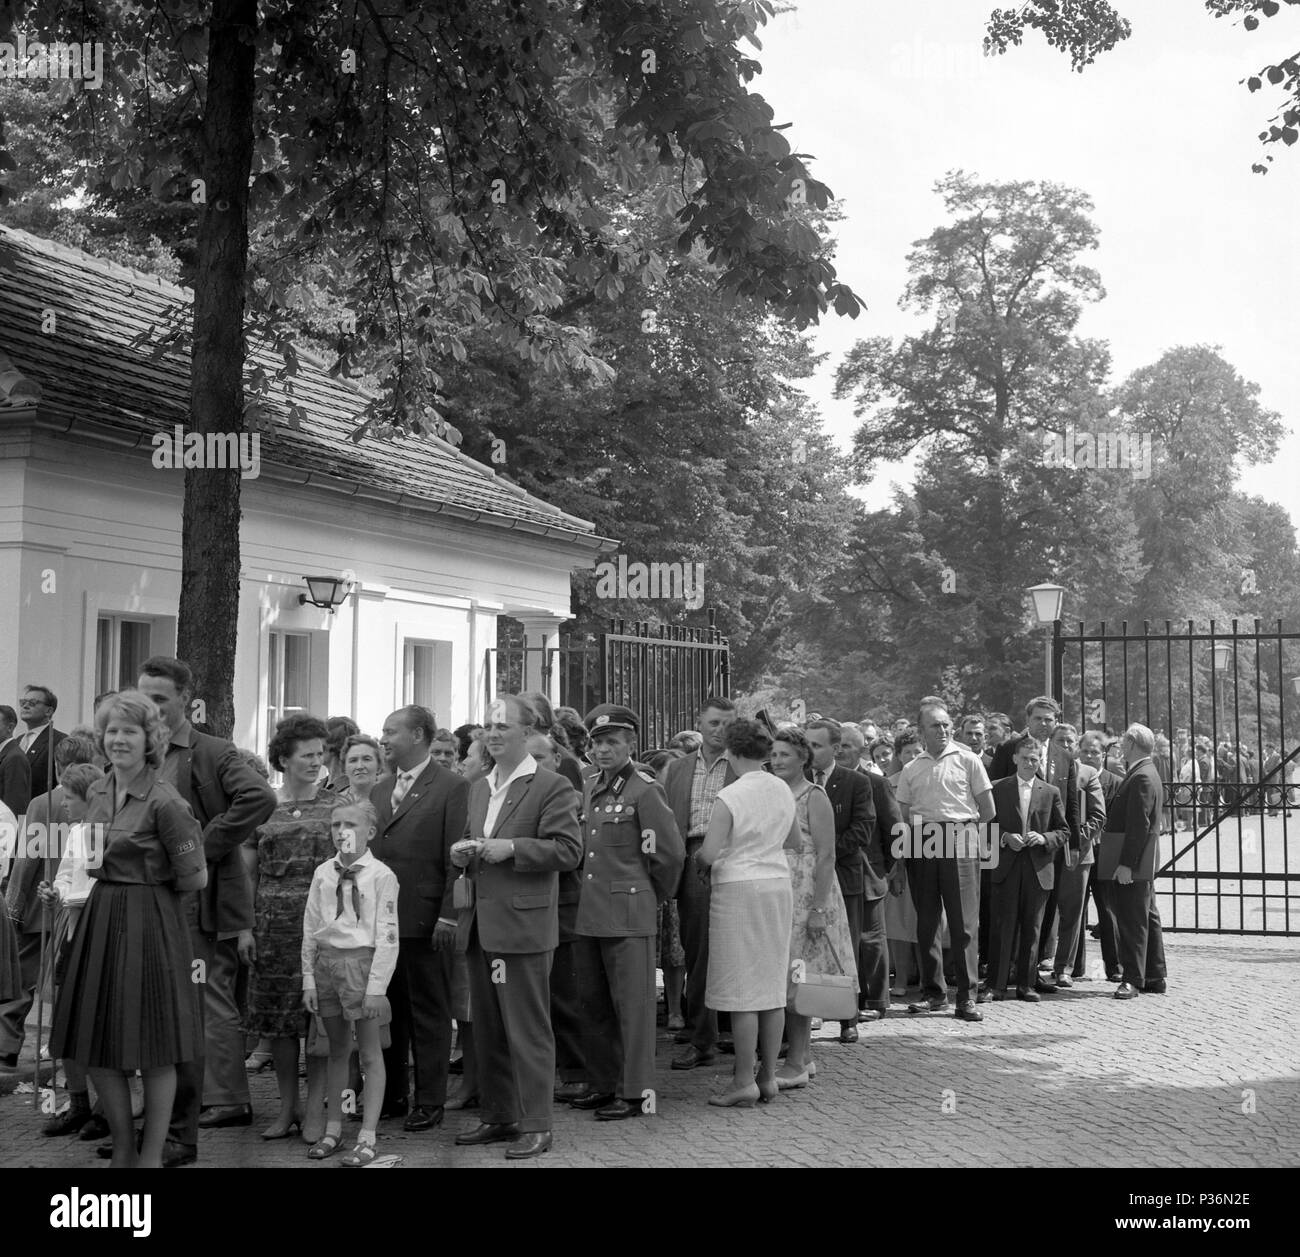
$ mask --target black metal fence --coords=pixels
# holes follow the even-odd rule
[[[602,702],[618,703],[634,709],[643,724],[639,743],[643,752],[664,746],[677,731],[693,727],[701,701],[710,695],[730,695],[728,640],[717,628],[711,611],[707,628],[609,620],[602,631],[577,631],[561,635],[558,647],[530,644],[527,638],[504,639],[488,651],[485,702],[492,700],[491,663],[494,656],[497,693],[536,689],[552,694],[557,684],[560,702],[583,713]]]
[[[1300,831],[1291,814],[1300,807],[1300,633],[1263,629],[1257,619],[1247,631],[1234,619],[1229,630],[1165,624],[1162,633],[1144,622],[1141,632],[1131,632],[1128,624],[1067,633],[1057,624],[1053,646],[1054,678],[1065,719],[1083,731],[1097,729],[1117,734],[1136,721],[1157,733],[1155,762],[1165,788],[1165,831],[1161,837],[1156,887],[1164,927],[1181,931],[1292,935],[1300,932],[1300,857],[1292,867],[1292,847]]]

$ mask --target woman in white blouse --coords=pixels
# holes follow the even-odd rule
[[[793,797],[785,783],[763,770],[773,742],[766,729],[756,722],[739,718],[727,729],[725,753],[738,779],[719,791],[704,840],[695,859],[712,869],[709,926],[709,962],[705,1001],[708,1008],[730,1012],[735,1051],[733,1085],[730,1091],[710,1098],[710,1105],[749,1107],[778,1093],[775,1073],[784,1025],[793,904],[790,872],[784,848],[798,849],[801,841]],[[762,1064],[755,1078],[756,1054],[761,1047]]]

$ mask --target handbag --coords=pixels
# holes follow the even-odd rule
[[[825,940],[839,970],[840,974],[810,973],[805,971],[803,962],[800,958],[791,962],[790,978],[792,994],[789,1004],[792,1011],[798,1015],[832,1021],[846,1021],[855,1022],[858,1011],[854,977],[846,974],[828,935]]]
[[[453,907],[459,910],[471,908],[474,904],[474,883],[463,871],[453,884]]]

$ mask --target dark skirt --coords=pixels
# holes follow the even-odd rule
[[[3,897],[0,897],[0,1002],[18,999],[23,987],[19,962],[19,946],[14,926],[11,922],[5,909]]]
[[[98,881],[91,892],[77,926],[55,1007],[49,1048],[52,1058],[73,1060],[85,1067],[126,1071],[155,1069],[201,1058],[201,1033],[191,945],[180,896],[169,886]]]

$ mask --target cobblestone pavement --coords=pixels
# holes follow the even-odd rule
[[[899,1002],[885,1021],[863,1025],[858,1046],[840,1046],[833,1024],[817,1035],[818,1076],[810,1086],[748,1111],[710,1108],[705,1099],[725,1085],[728,1058],[688,1073],[668,1070],[672,1042],[660,1032],[658,1115],[610,1124],[557,1105],[553,1152],[513,1168],[685,1166],[1300,1166],[1300,947],[1295,940],[1170,935],[1167,939],[1171,993],[1115,1002],[1111,983],[1084,982],[1037,1005],[1009,1002],[986,1005],[983,1025],[967,1025],[947,1015],[910,1016]],[[4,1165],[83,1169],[104,1165],[87,1142],[42,1138],[29,1094],[14,1094],[14,1075],[0,1076],[0,1154]],[[255,1126],[203,1133],[199,1166],[338,1168],[336,1162],[310,1167],[300,1139],[264,1143],[257,1134],[275,1110],[275,1083],[264,1074],[254,1079]],[[453,1136],[478,1121],[473,1111],[447,1114],[446,1126],[424,1134],[405,1134],[391,1121],[380,1126],[380,1152],[401,1154],[404,1166],[505,1167],[502,1147],[454,1148]]]

